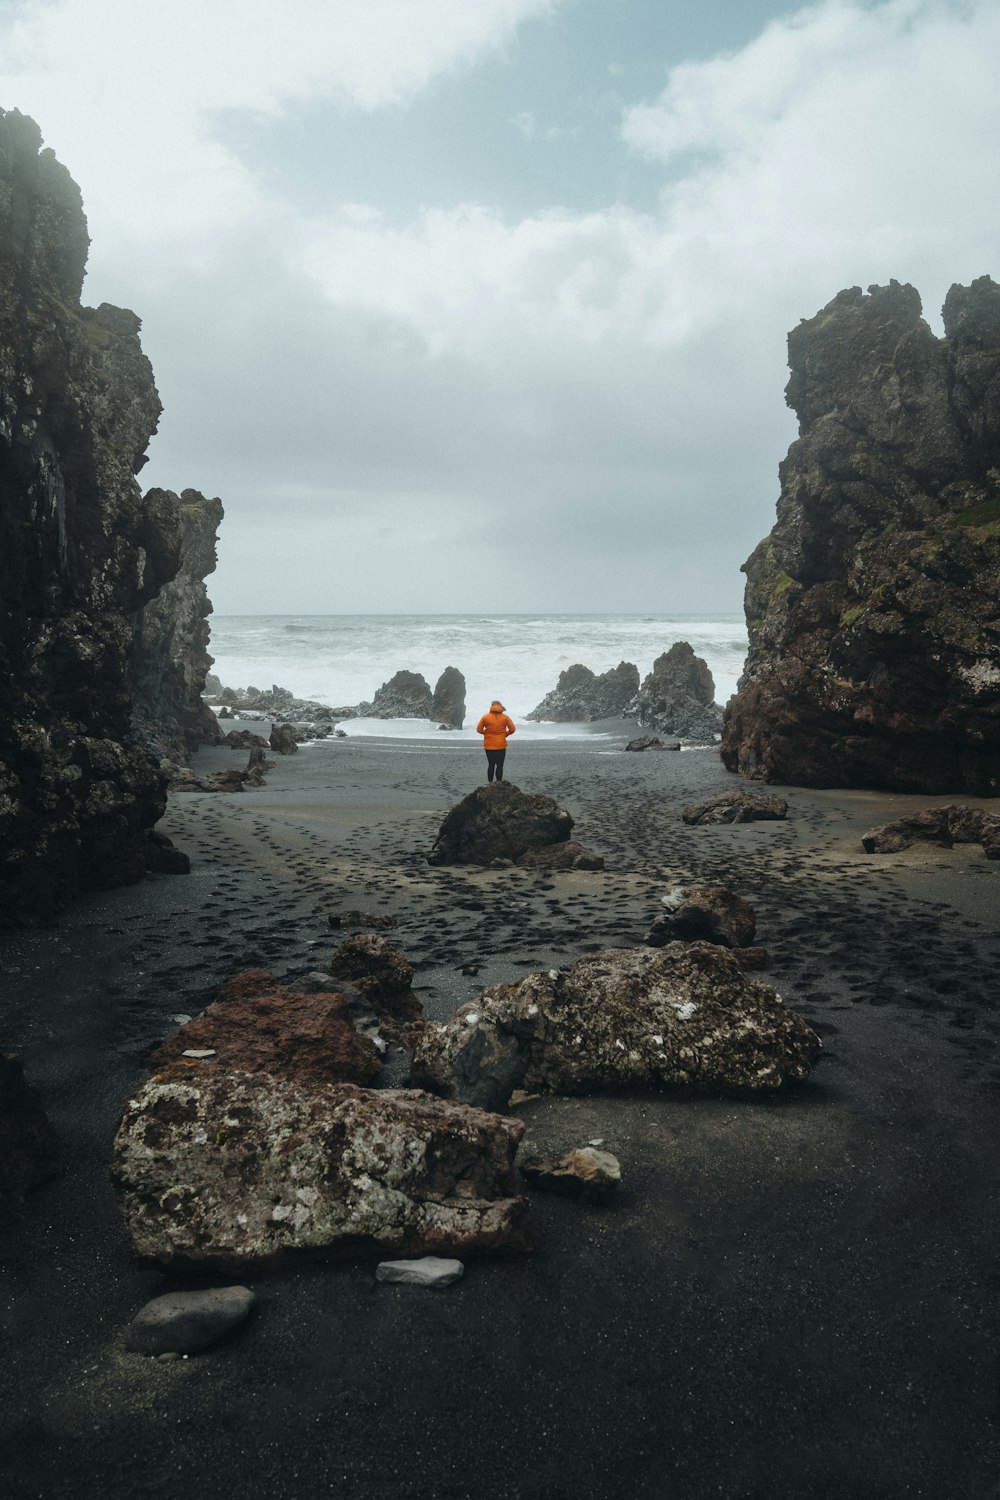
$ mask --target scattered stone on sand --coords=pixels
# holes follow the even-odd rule
[[[869,853],[896,853],[920,841],[930,842],[947,849],[958,843],[980,843],[988,859],[1000,859],[1000,817],[980,809],[952,804],[919,811],[870,830],[862,839],[862,847]]]
[[[284,755],[296,753],[299,745],[306,737],[293,724],[286,722],[272,724],[268,742],[270,748],[277,753]]]
[[[443,1288],[452,1285],[464,1276],[464,1265],[460,1260],[433,1256],[425,1256],[416,1259],[381,1261],[376,1268],[376,1282]]]
[[[725,886],[690,887],[671,916],[660,917],[657,923],[670,928],[675,939],[716,943],[732,949],[750,946],[756,934],[756,916],[749,902]]]
[[[379,1075],[382,1065],[379,1051],[370,1038],[358,1033],[345,998],[336,991],[301,993],[279,983],[267,969],[250,969],[231,979],[219,992],[217,1000],[154,1051],[149,1062],[157,1074],[179,1079],[187,1076],[194,1064],[200,1075],[234,1073],[263,1073],[289,1080],[368,1083]]]
[[[58,1169],[59,1155],[56,1135],[44,1111],[40,1095],[25,1079],[20,1061],[12,1054],[0,1052],[0,1223],[14,1217],[22,1207],[26,1194],[35,1186],[51,1177]]]
[[[127,1350],[152,1356],[168,1353],[188,1354],[198,1352],[217,1342],[245,1321],[256,1300],[253,1290],[239,1285],[212,1289],[170,1293],[154,1298],[142,1307],[130,1325],[125,1341]]]
[[[674,942],[662,948],[606,949],[586,955],[567,969],[535,972],[515,984],[489,986],[445,1023],[428,1022],[417,1043],[412,1066],[413,1082],[459,1100],[480,1097],[494,1080],[497,1093],[516,1088],[574,1094],[614,1087],[664,1085],[686,1089],[762,1093],[808,1077],[821,1052],[821,1041],[803,1019],[784,1005],[772,986],[746,976],[734,955],[714,944]]]
[[[525,868],[572,869],[579,870],[604,870],[604,859],[574,840],[568,840],[564,842],[528,850],[516,860],[516,864]]]
[[[431,864],[472,864],[489,865],[499,859],[517,860],[528,851],[568,841],[573,825],[572,816],[549,796],[525,793],[508,780],[479,786],[446,813],[428,859]]]
[[[160,874],[185,874],[190,872],[191,864],[189,856],[177,848],[169,837],[154,827],[147,833],[146,866],[150,872]]]
[[[406,1255],[530,1248],[528,1203],[515,1188],[514,1157],[525,1126],[520,1120],[467,1108],[415,1090],[367,1090],[350,1085],[210,1069],[195,1076],[153,1076],[128,1103],[115,1141],[112,1175],[135,1255],[144,1260],[225,1268],[275,1265],[288,1254],[364,1245]]]
[[[663,751],[681,751],[680,741],[672,741],[665,743],[657,736],[640,736],[629,741],[623,749],[628,752]]]
[[[778,820],[786,817],[788,804],[785,800],[775,796],[751,793],[743,791],[722,792],[698,803],[686,805],[682,811],[683,822],[692,825],[702,825],[728,823],[740,823],[759,820]]]
[[[617,1191],[621,1182],[621,1172],[619,1160],[611,1153],[590,1145],[570,1150],[558,1157],[530,1156],[520,1162],[521,1175],[535,1188],[575,1198],[598,1202],[605,1201]]]
[[[365,928],[379,930],[394,929],[398,924],[396,917],[386,913],[374,913],[353,909],[343,913],[330,913],[327,918],[328,926],[335,929],[346,927],[351,928]]]

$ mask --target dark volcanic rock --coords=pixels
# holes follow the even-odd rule
[[[414,1090],[370,1090],[305,1078],[293,1080],[260,1074],[214,1072],[152,1078],[127,1105],[114,1145],[113,1180],[135,1254],[146,1260],[228,1268],[272,1266],[288,1254],[364,1246],[410,1255],[460,1255],[471,1251],[529,1248],[528,1204],[516,1191],[513,1159],[525,1125],[520,1121],[446,1102]]]
[[[517,859],[528,851],[567,841],[573,828],[573,818],[550,797],[525,793],[508,780],[478,787],[446,814],[428,860],[435,864],[490,864],[496,859]]]
[[[988,858],[997,858],[1000,847],[1000,817],[983,810],[961,805],[949,805],[942,807],[922,810],[869,831],[862,837],[862,846],[868,853],[889,853],[901,851],[915,842],[930,842],[949,849],[956,843],[981,843]]]
[[[803,1019],[785,1007],[770,985],[748,978],[733,955],[717,945],[672,943],[663,948],[605,949],[586,956],[567,969],[537,972],[516,983],[488,987],[444,1024],[429,1022],[414,1052],[412,1075],[415,1082],[462,1100],[470,1078],[480,1091],[491,1055],[500,1059],[503,1085],[575,1094],[607,1088],[661,1084],[685,1088],[746,1092],[768,1091],[808,1076],[822,1049],[818,1038]]]
[[[845,291],[789,335],[788,403],[798,412],[800,435],[781,466],[777,524],[744,565],[750,650],[739,692],[727,709],[722,751],[726,766],[754,778],[813,786],[869,786],[912,791],[992,794],[1000,787],[1000,504],[1000,286],[983,276],[968,287],[953,286],[944,304],[944,339],[937,338],[923,320],[918,292],[899,283]]]
[[[177,759],[201,745],[218,743],[221,735],[216,719],[204,700],[206,676],[213,659],[208,653],[210,602],[204,581],[216,566],[216,536],[223,517],[222,501],[205,497],[191,488],[178,495],[165,491],[149,491],[143,503],[177,511],[180,531],[180,566],[177,573],[135,619],[135,638],[129,661],[129,683],[133,698],[134,720],[139,734],[161,758]]]
[[[453,729],[459,729],[463,727],[466,710],[466,682],[463,674],[453,666],[447,666],[441,675],[434,689],[430,716],[441,724]]]
[[[575,664],[561,672],[556,686],[526,718],[532,721],[571,722],[590,722],[620,716],[639,690],[639,672],[634,664],[622,661],[617,667],[598,676],[583,664]]]
[[[26,1192],[52,1175],[58,1168],[58,1149],[55,1134],[45,1114],[37,1091],[25,1081],[20,1063],[15,1056],[0,1052],[0,1224],[14,1216],[22,1206]]]
[[[600,870],[604,868],[604,859],[574,840],[567,840],[562,842],[528,850],[517,859],[516,864],[525,868]]]
[[[279,724],[272,724],[268,742],[269,748],[283,755],[297,753],[299,744],[303,742],[305,736],[295,726],[287,722]]]
[[[654,661],[652,671],[644,680],[640,691],[625,707],[626,714],[662,734],[712,742],[722,727],[722,710],[714,701],[714,681],[705,660],[696,656],[689,643],[680,640]]]
[[[135,616],[177,572],[182,548],[178,516],[153,493],[144,500],[135,479],[161,410],[151,370],[139,344],[139,318],[108,304],[86,309],[79,301],[89,243],[79,190],[50,151],[40,152],[41,136],[34,122],[13,110],[0,117],[0,301],[0,736],[0,923],[45,920],[84,887],[120,885],[139,879],[145,871],[146,834],[165,809],[165,791],[156,764],[134,736],[126,680]]]
[[[421,674],[401,670],[376,691],[370,715],[377,718],[418,718],[429,719],[434,717],[432,692],[429,685]]]
[[[779,820],[786,817],[788,804],[785,800],[775,796],[738,791],[717,794],[699,803],[686,805],[682,810],[683,821],[690,825],[704,825],[726,823],[739,823],[761,820]]]
[[[752,907],[745,899],[723,886],[693,887],[686,891],[684,899],[673,913],[674,936],[685,941],[706,941],[734,949],[749,946],[753,941],[756,931],[756,918]]]
[[[665,751],[679,751],[681,747],[679,741],[673,741],[666,744],[657,736],[642,736],[629,741],[624,748],[628,752]]]

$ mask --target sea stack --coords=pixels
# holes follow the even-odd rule
[[[809,786],[855,786],[914,792],[997,795],[1000,739],[1000,286],[984,275],[967,287],[952,286],[943,308],[944,338],[937,338],[923,319],[918,291],[901,283],[846,290],[789,335],[788,401],[799,417],[800,435],[781,466],[776,526],[744,564],[750,650],[738,693],[727,707],[721,752],[728,768],[757,779]]]

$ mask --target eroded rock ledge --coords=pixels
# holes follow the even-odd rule
[[[758,779],[812,786],[866,786],[911,791],[996,794],[1000,740],[1000,286],[984,275],[968,287],[952,286],[943,309],[945,336],[937,339],[923,319],[917,290],[899,283],[846,290],[789,335],[788,401],[799,416],[800,434],[781,466],[777,524],[744,565],[750,652],[738,694],[727,707],[721,755],[729,768]]]

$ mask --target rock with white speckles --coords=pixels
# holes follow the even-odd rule
[[[228,1267],[273,1266],[290,1254],[362,1246],[407,1255],[529,1248],[528,1205],[516,1192],[514,1158],[524,1127],[521,1121],[454,1104],[415,1090],[374,1090],[302,1076],[292,1079],[267,1073],[207,1071],[181,1076],[171,1071],[152,1077],[128,1104],[114,1146],[113,1178],[135,1255],[146,1261]]]
[[[662,948],[606,949],[586,955],[567,969],[536,972],[515,983],[489,987],[445,1023],[429,1023],[418,1042],[411,1069],[414,1083],[462,1100],[469,1076],[480,1082],[482,1056],[496,1055],[504,1061],[504,1087],[559,1093],[580,1094],[607,1088],[662,1085],[708,1091],[767,1092],[808,1076],[821,1051],[821,1041],[803,1019],[785,1006],[770,984],[748,977],[732,953],[714,944],[673,942]],[[519,1069],[510,1068],[511,1047],[516,1048]],[[473,1052],[477,1067],[468,1066]]]

